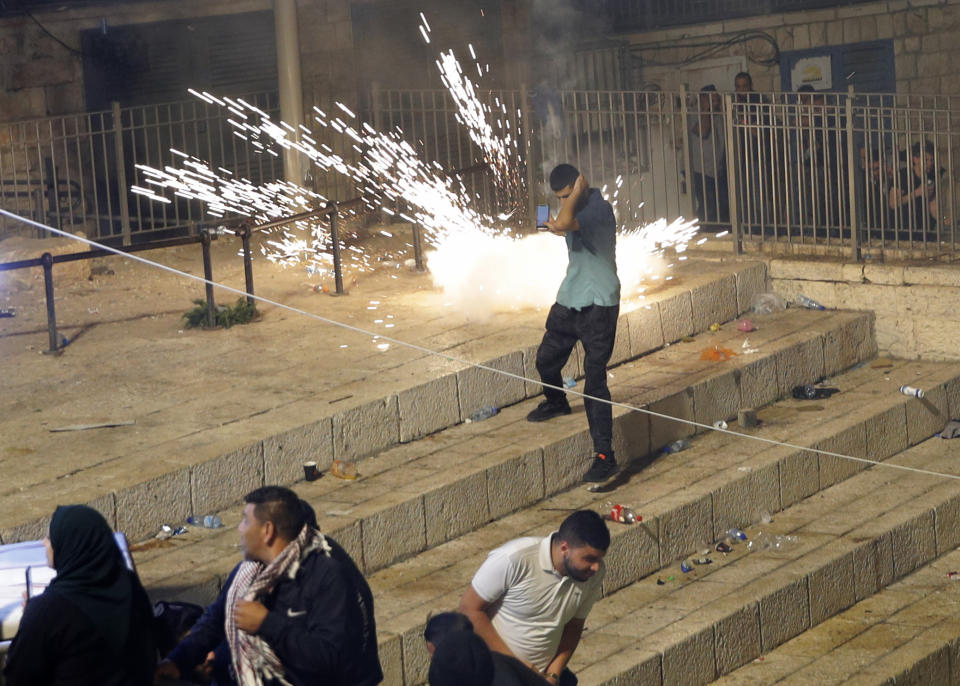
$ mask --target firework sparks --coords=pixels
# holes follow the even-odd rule
[[[492,94],[488,104],[482,101],[478,84],[466,75],[453,50],[447,50],[436,61],[443,82],[455,106],[455,117],[481,152],[499,191],[513,200],[511,209],[489,216],[478,210],[461,177],[447,175],[439,163],[422,159],[399,127],[379,132],[342,102],[335,103],[334,114],[313,107],[315,126],[339,136],[357,155],[349,159],[337,153],[312,128],[274,121],[268,114],[239,98],[217,97],[205,91],[189,90],[197,99],[226,108],[232,132],[262,154],[278,155],[277,149],[295,149],[309,159],[321,172],[334,172],[351,180],[362,194],[362,208],[348,210],[348,214],[372,209],[422,226],[424,240],[435,249],[429,258],[435,283],[446,291],[454,304],[475,303],[487,310],[549,305],[555,296],[566,260],[563,240],[542,234],[519,239],[504,223],[517,216],[518,200],[525,196],[520,131],[521,112]],[[143,183],[131,189],[150,201],[170,203],[164,192],[204,203],[208,212],[216,218],[235,213],[262,222],[316,210],[329,202],[323,195],[291,183],[279,181],[258,185],[222,167],[215,168],[182,151],[172,150],[180,165],[157,169],[138,164]],[[695,222],[661,220],[645,227],[620,228],[617,252],[624,299],[643,292],[644,284],[662,279],[669,266],[663,256],[669,248],[681,254],[696,232]],[[330,236],[324,220],[310,218],[275,229],[261,247],[266,258],[282,265],[306,264],[308,274],[328,274],[332,268]],[[348,246],[344,254],[355,266],[369,270],[383,263],[357,246]],[[427,45],[432,31],[423,13],[418,27]],[[623,179],[618,176],[611,201],[616,208]],[[473,44],[467,46],[478,74],[483,75]],[[394,230],[379,233],[393,239]]]

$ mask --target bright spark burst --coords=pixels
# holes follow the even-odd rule
[[[429,255],[433,279],[457,306],[480,315],[496,310],[549,305],[554,299],[566,258],[563,239],[542,233],[518,239],[504,223],[516,214],[526,193],[523,179],[520,123],[522,114],[494,96],[491,105],[482,101],[477,83],[467,76],[452,50],[440,53],[436,65],[456,108],[456,118],[481,151],[500,193],[509,198],[513,209],[491,218],[474,208],[462,179],[446,174],[438,163],[422,160],[399,127],[379,132],[343,103],[336,103],[336,115],[313,107],[313,123],[342,137],[360,156],[352,161],[333,151],[311,128],[274,121],[268,114],[239,98],[220,97],[190,89],[195,98],[226,108],[234,135],[250,143],[260,154],[278,155],[277,148],[298,150],[322,172],[333,172],[351,179],[363,195],[363,208],[347,210],[351,214],[373,209],[422,226],[424,240],[436,249]],[[181,151],[171,149],[181,164],[160,169],[137,165],[144,183],[131,189],[151,201],[170,203],[164,192],[205,203],[208,213],[218,218],[232,213],[264,222],[318,209],[329,201],[324,196],[292,183],[279,181],[258,185]],[[665,250],[682,253],[696,232],[695,222],[659,220],[647,226],[619,229],[617,251],[624,300],[642,293],[648,283],[668,279]],[[309,219],[277,228],[261,247],[267,259],[286,266],[305,263],[309,274],[332,272],[332,249],[325,219]],[[353,245],[343,251],[352,266],[367,270],[377,267],[377,257]],[[423,13],[418,27],[425,42],[429,44],[431,29]],[[472,44],[467,47],[479,75],[484,75]],[[618,177],[611,202],[616,208],[623,179]],[[389,208],[396,203],[406,207],[406,212]],[[391,231],[379,232],[390,239]]]

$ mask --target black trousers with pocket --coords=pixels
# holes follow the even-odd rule
[[[611,398],[607,382],[607,364],[612,354],[620,306],[603,306],[595,305],[576,310],[555,303],[548,314],[545,334],[536,355],[536,367],[543,383],[563,387],[562,371],[577,341],[581,341],[584,351],[584,394],[606,400]],[[612,452],[612,409],[610,405],[586,398],[584,404],[594,448],[598,453],[608,454]],[[545,387],[544,394],[548,400],[558,402],[565,398],[565,392]]]

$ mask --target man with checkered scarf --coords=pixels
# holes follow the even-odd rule
[[[204,663],[218,646],[220,655],[229,652],[228,664],[212,670],[217,686],[375,686],[383,677],[377,653],[372,594],[355,564],[337,543],[321,534],[296,494],[284,487],[266,486],[247,494],[240,529],[245,559],[232,572],[216,601],[208,608],[189,634],[157,668],[157,676],[180,678]]]

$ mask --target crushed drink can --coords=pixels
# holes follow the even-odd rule
[[[899,388],[899,392],[905,395],[921,399],[923,398],[925,394],[923,390],[912,386],[907,385],[903,385]]]
[[[638,515],[631,509],[619,504],[617,504],[612,506],[610,514],[611,519],[614,521],[627,524],[631,524],[642,521],[642,517]]]

